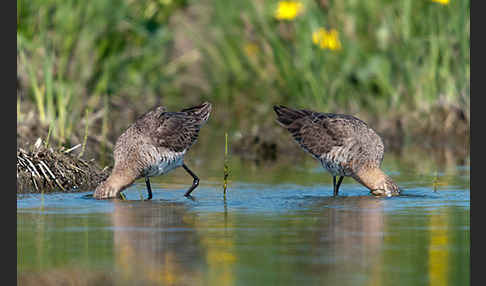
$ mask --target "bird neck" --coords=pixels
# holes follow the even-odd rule
[[[107,179],[105,183],[105,184],[118,191],[118,192],[124,189],[132,184],[137,178],[137,176],[128,171],[118,169],[115,167],[110,175]]]

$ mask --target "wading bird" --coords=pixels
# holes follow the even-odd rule
[[[383,142],[379,135],[363,121],[353,116],[349,115],[316,112],[308,110],[293,109],[281,105],[273,107],[277,115],[277,122],[288,130],[301,147],[321,163],[324,168],[333,176],[334,196],[338,195],[340,184],[345,176],[351,177],[369,189],[374,196],[395,196],[400,194],[400,190],[390,177],[380,169],[384,154],[384,147]],[[336,176],[340,177],[336,183]]]
[[[174,169],[181,166],[193,177],[193,183],[184,196],[189,197],[191,192],[199,185],[199,178],[184,164],[184,155],[192,145],[196,142],[200,128],[207,122],[211,111],[211,104],[206,102],[201,105],[181,110],[180,112],[168,112],[164,106],[156,107],[140,117],[117,139],[114,149],[114,166],[110,176],[97,187],[93,196],[97,199],[121,198],[120,193],[137,179],[145,177],[149,201],[152,197],[152,192],[149,177],[165,174]]]

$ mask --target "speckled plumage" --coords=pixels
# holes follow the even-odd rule
[[[108,179],[99,185],[94,194],[94,198],[111,198],[118,197],[120,192],[134,182],[137,178],[146,177],[150,196],[151,194],[148,178],[164,174],[182,165],[196,180],[197,178],[184,164],[183,158],[188,149],[196,142],[200,129],[208,120],[211,110],[211,103],[204,103],[200,106],[184,109],[179,112],[168,112],[165,107],[161,106],[154,108],[140,117],[118,138],[114,148],[114,165],[112,173]]]
[[[316,159],[321,162],[322,166],[333,176],[350,176],[370,189],[373,194],[380,195],[399,195],[399,189],[388,176],[383,173],[380,169],[384,154],[384,147],[383,142],[379,135],[363,121],[353,116],[349,115],[314,112],[316,111],[294,109],[283,106],[273,106],[278,117],[277,122],[289,131],[296,142]]]

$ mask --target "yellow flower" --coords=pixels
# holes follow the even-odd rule
[[[278,20],[291,20],[293,19],[301,13],[303,8],[303,4],[301,2],[291,1],[280,1],[274,15]]]
[[[337,30],[333,29],[332,28],[329,32],[324,28],[319,28],[319,29],[315,31],[312,35],[312,39],[313,43],[317,45],[322,49],[336,50],[340,50],[341,48],[341,44]]]
[[[451,0],[431,0],[434,2],[438,3],[442,5],[448,5],[450,1]]]

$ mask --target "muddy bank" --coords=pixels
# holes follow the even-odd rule
[[[82,146],[77,145],[69,149],[63,148],[55,149],[44,146],[43,142],[40,138],[28,151],[20,147],[17,151],[17,193],[30,193],[69,192],[93,190],[98,184],[108,176],[108,168],[100,169],[94,160],[85,160],[77,157]]]

